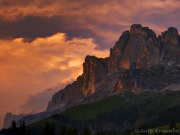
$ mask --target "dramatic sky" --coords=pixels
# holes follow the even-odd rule
[[[76,77],[82,73],[82,64],[86,55],[95,55],[99,57],[105,57],[109,55],[109,50],[114,44],[116,42],[123,31],[128,29],[134,23],[140,23],[144,26],[148,26],[158,34],[166,30],[169,26],[173,26],[180,30],[180,0],[0,0],[0,128],[2,125],[3,118],[6,112],[12,112],[16,114],[20,113],[39,112],[44,110],[53,93],[64,87],[67,83],[71,83]]]

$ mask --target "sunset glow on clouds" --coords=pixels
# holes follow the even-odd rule
[[[13,113],[30,112],[37,112],[45,109],[46,105],[52,94],[59,89],[63,88],[66,84],[71,82],[76,79],[76,77],[82,73],[82,64],[86,55],[95,55],[98,57],[105,57],[109,55],[109,49],[113,46],[120,36],[123,31],[129,29],[130,26],[135,23],[139,23],[152,29],[158,34],[164,31],[169,27],[172,26],[180,30],[180,1],[176,0],[100,0],[93,1],[91,0],[10,0],[0,0],[0,109],[0,124],[2,125],[3,118],[6,112],[12,111]],[[52,87],[54,88],[50,91],[46,90]],[[34,102],[39,103],[34,106]]]
[[[37,38],[31,42],[24,42],[22,38],[11,40],[0,40],[0,72],[1,70],[0,79],[0,88],[4,91],[1,94],[0,103],[7,103],[5,104],[0,104],[0,108],[4,108],[2,110],[4,114],[11,109],[14,113],[20,113],[22,110],[27,113],[32,112],[38,112],[44,110],[53,93],[62,88],[65,84],[70,83],[78,77],[82,72],[82,64],[87,54],[95,55],[100,57],[104,57],[108,56],[109,50],[96,50],[97,45],[93,43],[93,39],[90,38],[86,39],[78,38],[74,38],[71,40],[67,40],[65,33],[56,33],[50,37],[42,38]],[[59,83],[59,87],[54,90],[42,93],[42,91],[57,85]],[[34,107],[29,105],[29,101],[33,102],[32,98],[35,102],[39,97],[39,103],[35,103],[34,104]],[[26,104],[24,103],[30,95],[31,95]],[[13,101],[13,107],[11,106]],[[43,96],[39,95],[45,95]]]
[[[24,0],[1,0],[0,3],[0,25],[2,26],[0,29],[0,38],[14,38],[21,37],[32,38],[49,36],[58,32],[63,32],[67,33],[69,37],[83,37],[87,38],[90,37],[97,38],[95,42],[102,43],[97,45],[101,48],[107,48],[119,38],[120,33],[125,30],[128,29],[131,24],[136,23],[141,23],[142,25],[149,26],[159,34],[167,28],[170,24],[174,26],[179,28],[179,24],[180,8],[179,10],[180,1],[174,0],[148,0],[144,1],[140,0],[100,0],[94,1],[88,0],[84,1],[80,0],[75,1],[73,0],[30,0],[32,1]]]

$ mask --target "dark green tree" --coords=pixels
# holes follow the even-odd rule
[[[62,130],[60,134],[61,135],[79,135],[77,129],[75,128],[66,128],[66,126],[63,126]]]
[[[21,124],[19,130],[20,135],[29,135],[27,129],[25,122],[26,121],[21,121]]]
[[[173,122],[169,125],[169,129],[171,129],[176,128],[176,124],[177,123]]]
[[[55,135],[54,129],[53,126],[48,123],[46,123],[44,128],[43,131],[42,135]]]
[[[11,124],[10,135],[19,135],[18,129],[16,123],[14,119]]]
[[[77,129],[75,128],[70,129],[72,130],[71,133],[72,131],[72,135],[79,135]]]
[[[88,125],[87,124],[84,126],[83,135],[91,135],[91,132]]]
[[[130,135],[130,131],[128,130],[124,130],[122,134],[125,135]]]
[[[67,131],[66,125],[65,127],[64,125],[60,134],[61,135],[66,135]]]

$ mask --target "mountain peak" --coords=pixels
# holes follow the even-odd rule
[[[178,30],[174,27],[169,27],[167,31],[169,33],[174,35],[178,35]]]
[[[85,61],[83,64],[83,71],[82,75],[78,77],[76,81],[66,87],[55,94],[52,99],[49,103],[47,108],[47,112],[60,109],[60,111],[75,105],[89,102],[103,98],[116,93],[127,89],[128,91],[137,90],[141,87],[151,89],[152,87],[157,90],[160,88],[167,86],[167,84],[174,83],[172,78],[167,82],[159,87],[154,88],[154,84],[158,82],[157,77],[161,78],[160,74],[154,78],[154,82],[149,86],[151,79],[146,79],[154,77],[154,71],[150,72],[144,72],[148,69],[157,71],[157,73],[162,73],[163,68],[159,67],[151,68],[151,67],[159,65],[164,62],[168,62],[172,61],[177,64],[180,64],[180,44],[179,40],[180,38],[177,29],[172,27],[168,28],[168,30],[164,32],[158,38],[152,29],[144,27],[140,24],[133,24],[130,29],[122,33],[119,39],[116,43],[115,46],[110,49],[110,56],[107,58],[98,58],[94,56],[86,56]],[[180,78],[173,71],[175,77]],[[180,83],[180,80],[175,80],[179,83]],[[139,70],[142,73],[138,73]]]
[[[169,27],[167,31],[165,32],[166,36],[170,38],[170,39],[174,39],[173,38],[177,40],[178,40],[179,36],[178,31],[177,29],[173,27]],[[176,42],[176,44],[177,44],[177,43]]]
[[[162,35],[159,36],[159,39],[164,43],[174,45],[179,45],[180,43],[180,37],[178,33],[178,30],[177,29],[173,27],[170,27],[166,30],[168,31],[163,32]]]
[[[17,121],[24,117],[25,116],[27,115],[25,114],[21,114],[15,115],[17,114],[12,114],[12,112],[7,112],[9,113],[6,113],[4,120],[3,128],[5,128],[5,129],[10,127],[11,123],[13,120]]]
[[[119,80],[123,74],[121,73],[125,70],[133,71],[137,69],[143,69],[148,68],[152,66],[157,65],[165,61],[173,61],[176,63],[180,63],[180,47],[179,36],[178,32],[176,28],[171,27],[161,35],[157,38],[153,30],[147,27],[144,27],[140,24],[133,24],[130,29],[123,32],[119,39],[116,43],[114,47],[110,49],[110,56],[104,59],[93,56],[86,56],[85,61],[83,65],[83,73],[73,84],[69,85],[68,89],[66,88],[59,93],[60,94],[52,97],[54,97],[51,102],[55,106],[62,106],[60,105],[66,106],[72,105],[75,103],[79,104],[83,102],[87,102],[91,101],[113,94],[116,88],[121,89],[122,84],[125,80]],[[132,78],[133,73],[128,76]],[[49,105],[48,110],[51,110],[51,107]],[[58,105],[55,101],[59,101]],[[178,44],[179,46],[175,45]]]
[[[141,33],[142,31],[142,25],[140,24],[133,24],[130,29],[130,33]]]
[[[156,35],[153,30],[149,29],[149,27],[144,27],[140,24],[133,24],[130,29],[130,33],[133,34],[140,34],[148,38],[148,37],[155,38],[156,38]]]

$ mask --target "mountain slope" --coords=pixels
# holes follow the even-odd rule
[[[48,118],[30,125],[29,126],[30,131],[37,129],[37,133],[37,135],[47,122],[55,126],[57,134],[63,126],[63,125],[67,125],[69,127],[74,127],[78,129],[78,131],[82,131],[82,126],[83,128],[84,123],[88,124],[92,131],[95,132],[103,130],[115,130],[119,133],[126,129],[131,130],[138,128],[151,128],[158,127],[163,125],[167,125],[180,122],[180,116],[179,118],[180,108],[180,91],[166,91],[162,92],[154,91],[145,91],[137,95],[131,92],[127,92],[119,94],[116,94],[106,98],[86,104],[75,106],[66,110],[59,114],[56,114]],[[36,134],[34,131],[33,135]]]
[[[114,47],[110,49],[110,53],[109,57],[105,58],[98,58],[94,56],[87,56],[83,65],[83,74],[76,79],[72,84],[67,85],[64,89],[59,91],[53,95],[52,99],[49,103],[45,112],[25,117],[23,119],[29,124],[47,117],[55,113],[64,111],[66,109],[79,104],[83,104],[102,99],[117,93],[121,93],[127,91],[131,91],[135,93],[141,92],[145,90],[154,90],[158,91],[171,90],[177,90],[180,85],[180,73],[179,69],[180,59],[180,37],[176,28],[171,27],[157,37],[153,31],[147,27],[143,27],[139,24],[133,24],[130,29],[122,33],[119,39],[116,43]]]
[[[121,36],[113,48],[110,49],[110,56],[104,59],[93,56],[87,56],[83,65],[83,74],[78,77],[76,81],[66,87],[65,89],[61,90],[54,95],[48,105],[47,111],[50,111],[58,109],[63,110],[77,104],[85,103],[106,97],[122,90],[125,89],[127,83],[125,78],[129,75],[129,81],[131,78],[131,87],[128,87],[129,90],[133,90],[138,88],[139,82],[137,73],[132,70],[137,69],[144,69],[156,65],[173,61],[175,64],[180,63],[179,51],[180,49],[180,37],[176,28],[171,27],[166,31],[157,37],[153,31],[147,27],[143,27],[139,24],[135,24],[131,26],[130,31],[123,32]],[[128,74],[125,71],[126,69],[130,69]],[[160,88],[154,88],[157,90]],[[147,83],[146,81],[142,83]],[[161,90],[162,87],[166,85],[162,85]]]

